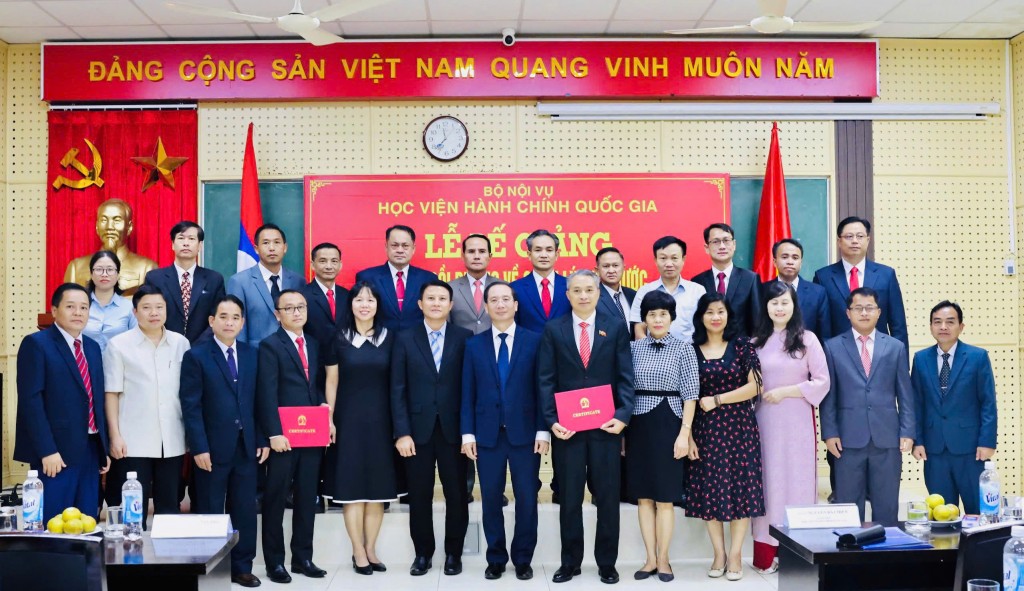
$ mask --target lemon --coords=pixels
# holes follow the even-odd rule
[[[62,518],[59,514],[49,520],[47,524],[47,529],[50,533],[59,534],[64,533],[64,523]]]
[[[96,525],[96,520],[92,517],[88,515],[84,515],[80,518],[83,525],[83,533],[89,533],[95,531]]]
[[[946,506],[951,513],[951,519],[955,519],[960,516],[960,511],[958,506],[953,504],[948,504],[944,506]]]
[[[956,515],[949,505],[941,505],[933,509],[933,517],[935,521],[945,522],[953,519]]]
[[[83,522],[79,519],[73,519],[64,523],[64,533],[69,534],[77,535],[83,533]]]
[[[63,511],[62,515],[62,519],[66,522],[76,519],[80,519],[82,514],[80,510],[74,507],[68,507]]]
[[[925,498],[926,503],[931,510],[946,503],[942,495],[938,494],[932,494]]]

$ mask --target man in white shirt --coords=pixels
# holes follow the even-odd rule
[[[706,293],[705,288],[698,284],[681,278],[681,272],[685,264],[686,252],[686,243],[675,236],[666,236],[655,241],[653,248],[655,260],[659,273],[659,279],[641,286],[634,298],[629,317],[634,326],[635,338],[640,339],[646,337],[646,327],[643,323],[640,314],[640,307],[644,296],[649,292],[655,290],[663,291],[673,296],[676,302],[676,319],[671,323],[670,334],[686,342],[692,342],[693,328],[693,315],[700,297]]]
[[[187,337],[166,329],[167,304],[164,294],[153,285],[144,285],[137,290],[132,299],[138,326],[111,339],[104,353],[105,407],[112,463],[106,486],[106,501],[109,506],[121,505],[121,488],[128,472],[136,472],[143,489],[143,507],[148,508],[149,500],[153,498],[154,514],[173,514],[179,512],[179,491],[182,461],[186,450],[184,425],[179,397],[179,383],[182,357],[190,347]]]

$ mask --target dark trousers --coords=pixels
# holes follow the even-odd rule
[[[106,456],[101,452],[102,445],[98,435],[89,436],[87,449],[81,462],[64,467],[53,479],[44,474],[41,461],[31,463],[30,468],[38,471],[39,477],[44,486],[43,495],[43,518],[44,524],[67,508],[73,506],[79,508],[82,513],[98,519],[100,500],[100,467],[105,466]]]
[[[296,448],[286,452],[272,452],[267,461],[267,478],[262,505],[262,540],[265,563],[269,567],[284,564],[285,554],[283,524],[286,500],[289,491],[293,491],[292,535],[290,544],[292,564],[312,559],[314,524],[319,473],[323,449],[318,447]]]
[[[446,555],[461,556],[468,526],[468,513],[466,489],[466,465],[461,454],[461,445],[446,442],[438,421],[429,440],[422,444],[416,444],[416,455],[404,459],[410,511],[410,531],[417,556],[432,557],[435,547],[432,518],[435,475],[435,465],[440,478],[446,505],[444,550]]]
[[[196,514],[223,514],[228,507],[232,524],[239,534],[239,541],[231,552],[231,575],[250,574],[256,553],[257,512],[256,507],[256,469],[258,465],[255,449],[247,449],[240,430],[234,454],[229,458],[215,458],[211,472],[196,468]]]
[[[482,502],[482,519],[484,532],[487,543],[486,558],[488,564],[506,565],[510,557],[507,549],[503,509],[503,499],[508,475],[510,471],[515,501],[515,525],[511,548],[511,559],[514,565],[530,565],[537,542],[538,517],[537,502],[540,456],[533,451],[533,444],[514,446],[509,443],[506,431],[501,428],[495,447],[477,446],[478,456],[477,466],[479,471]]]
[[[619,535],[620,469],[621,435],[611,435],[599,429],[577,433],[568,440],[554,439],[553,444],[553,457],[561,498],[559,515],[562,547],[561,554],[561,565],[580,567],[583,558],[584,538],[582,511],[583,496],[589,473],[591,490],[597,510],[597,521],[594,556],[599,567],[614,566],[617,558]]]
[[[984,462],[976,460],[976,453],[964,454],[953,454],[945,451],[941,453],[928,453],[923,467],[925,483],[929,492],[941,494],[948,504],[958,504],[958,498],[962,500],[966,514],[980,514],[980,497],[979,480],[984,468]]]
[[[865,514],[865,500],[869,495],[872,505],[872,521],[888,526],[897,525],[898,499],[901,476],[902,456],[898,447],[888,448],[880,448],[869,442],[867,446],[862,448],[854,448],[844,447],[839,458],[835,459],[836,475],[836,503],[856,503],[863,521]]]
[[[132,471],[137,472],[137,477],[142,486],[143,497],[142,502],[144,513],[148,513],[149,502],[152,498],[155,514],[176,514],[180,512],[178,497],[179,487],[181,483],[181,466],[183,455],[164,458],[128,457],[112,461],[110,470],[107,475],[105,500],[108,506],[121,506],[121,493],[123,485],[127,479],[127,473]],[[144,515],[143,526],[145,530],[148,517]]]

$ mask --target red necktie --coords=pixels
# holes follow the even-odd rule
[[[851,291],[858,289],[860,287],[859,282],[859,273],[858,268],[854,266],[851,268],[850,275],[850,280],[849,282]]]
[[[188,319],[190,308],[191,291],[192,285],[190,279],[190,275],[188,271],[185,271],[182,275],[182,279],[180,287],[182,295],[183,313],[186,324]]]
[[[396,282],[396,295],[399,309],[401,312],[403,305],[405,293],[405,285],[403,279],[403,271],[397,271],[396,274],[397,279]]]
[[[99,432],[95,420],[93,393],[88,365],[82,350],[82,341],[79,339],[74,339],[74,355],[79,372],[84,384],[88,400],[88,428],[90,433]]]
[[[548,289],[550,283],[548,279],[544,278],[541,282],[541,300],[543,309],[546,317],[550,317],[552,302],[551,295]]]
[[[301,363],[307,379],[307,381],[309,377],[308,368],[308,364],[306,355],[304,347],[304,338],[300,336],[295,341]]]
[[[474,293],[474,304],[478,315],[481,312],[483,300],[483,291],[481,283],[481,280],[475,280],[474,284],[475,288]]]
[[[581,322],[579,325],[581,329],[579,344],[579,349],[582,362],[585,368],[588,366],[590,360],[591,348],[589,335],[587,331],[589,324],[585,322]]]
[[[861,359],[866,377],[870,375],[871,361],[867,347],[867,343],[870,337],[861,334],[858,338],[861,342]]]
[[[331,317],[332,321],[336,319],[336,307],[334,289],[332,288],[326,292]]]
[[[725,272],[719,272],[717,276],[718,277],[717,292],[722,295],[725,295],[726,291],[725,278]]]

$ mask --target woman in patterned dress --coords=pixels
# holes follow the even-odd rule
[[[636,401],[630,426],[626,436],[627,487],[628,497],[638,499],[638,516],[647,556],[644,567],[633,575],[636,580],[646,579],[656,574],[661,581],[668,582],[674,579],[668,556],[674,522],[674,503],[682,499],[685,479],[685,459],[689,448],[690,432],[699,391],[698,367],[693,347],[669,334],[671,323],[676,317],[676,301],[666,292],[653,291],[646,294],[640,305],[640,314],[648,329],[648,336],[631,344],[635,376]]]
[[[731,314],[724,295],[709,292],[700,298],[695,314],[693,344],[700,368],[700,409],[695,417],[689,453],[691,463],[685,504],[687,516],[705,520],[715,558],[707,574],[714,579],[725,575],[728,580],[739,580],[743,575],[741,550],[751,518],[764,515],[760,438],[752,402],[761,389],[760,365],[754,348],[745,338],[737,337],[738,327],[729,323]],[[726,550],[723,522],[730,522],[730,547]]]

